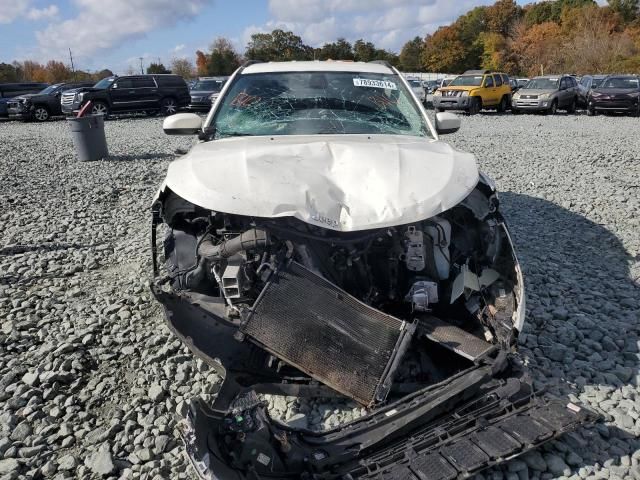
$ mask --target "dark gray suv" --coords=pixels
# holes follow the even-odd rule
[[[558,109],[565,110],[569,113],[575,112],[578,100],[578,85],[576,80],[573,76],[565,75],[550,75],[536,77],[532,79],[523,87],[514,94],[512,100],[512,113],[518,113],[521,111],[540,111],[552,114],[555,114]]]
[[[211,107],[212,103],[219,95],[228,77],[219,76],[221,77],[200,77],[190,90],[190,104],[186,107],[190,110],[208,111]]]

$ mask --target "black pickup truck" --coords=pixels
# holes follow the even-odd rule
[[[104,78],[90,88],[79,89],[63,94],[61,100],[61,106],[64,114],[71,115],[81,109],[88,101],[92,101],[91,113],[106,115],[119,113],[142,112],[153,114],[160,112],[165,115],[170,115],[187,106],[191,99],[188,87],[183,78],[177,75],[165,74],[150,74],[152,75],[116,76]]]
[[[37,93],[21,95],[8,101],[8,113],[10,118],[17,118],[26,121],[32,120],[41,121],[45,121],[54,116],[58,116],[62,115],[60,100],[63,93],[74,89],[85,87],[91,87],[94,82],[70,82],[66,83],[60,83],[48,86],[43,90]]]

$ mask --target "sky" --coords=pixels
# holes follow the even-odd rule
[[[294,31],[305,43],[315,47],[342,37],[350,41],[360,38],[374,42],[377,46],[398,52],[407,40],[433,32],[437,27],[448,23],[475,6],[491,4],[494,0],[0,0],[0,62],[31,59],[43,62],[54,59],[68,63],[71,48],[76,69],[93,70],[108,68],[119,74],[125,73],[130,67],[140,68],[140,56],[144,65],[160,60],[167,66],[173,58],[185,57],[194,60],[196,50],[206,50],[215,38],[222,36],[230,39],[240,53],[244,51],[251,34],[281,28]]]

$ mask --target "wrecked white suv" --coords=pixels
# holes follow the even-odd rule
[[[153,204],[152,240],[154,268],[153,292],[164,307],[170,328],[193,352],[225,375],[214,404],[194,401],[181,428],[190,458],[202,479],[461,479],[521,453],[595,418],[588,410],[534,389],[515,351],[525,312],[523,279],[492,182],[478,171],[475,158],[441,141],[437,135],[457,130],[461,124],[453,114],[437,113],[434,126],[402,76],[386,63],[294,62],[290,63],[253,63],[243,66],[228,81],[204,122],[195,114],[180,114],[165,119],[164,128],[167,134],[198,134],[200,140],[185,156],[173,162]],[[361,404],[367,414],[323,432],[296,427],[269,415],[263,394],[303,397],[345,397]],[[164,231],[164,255],[159,259],[158,230]]]

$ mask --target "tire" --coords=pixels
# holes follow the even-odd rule
[[[511,111],[513,112],[511,113],[517,115],[521,112],[517,109],[512,107]]]
[[[441,113],[445,111],[445,109],[443,108],[439,108],[436,110]]]
[[[477,97],[472,97],[470,101],[470,104],[468,110],[469,115],[475,115],[479,113],[481,109],[481,102],[479,98]]]
[[[577,100],[574,98],[571,103],[566,109],[567,113],[572,114],[576,112],[577,106]]]
[[[593,109],[589,109],[588,107],[587,112],[587,116],[594,116],[596,115],[596,111]]]
[[[167,116],[177,113],[178,108],[177,103],[175,99],[170,97],[162,99],[161,106],[161,110],[162,114]]]
[[[91,109],[92,116],[93,115],[102,115],[106,117],[109,115],[109,108],[107,104],[106,103],[97,101],[97,102],[93,103]]]
[[[48,108],[42,105],[36,105],[33,112],[32,117],[32,119],[39,122],[43,122],[47,121],[50,117],[50,114]]]
[[[551,115],[555,115],[557,111],[557,101],[554,100],[548,110],[548,113]]]
[[[506,111],[508,105],[508,101],[506,96],[503,96],[497,108],[497,112],[502,113]]]

